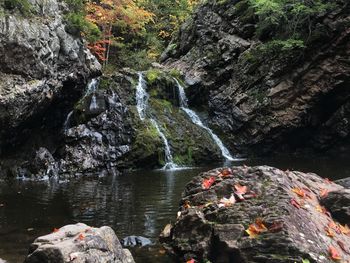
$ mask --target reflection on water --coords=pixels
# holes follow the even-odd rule
[[[46,234],[56,228],[70,223],[81,222],[94,226],[110,225],[120,238],[130,235],[140,235],[150,238],[155,243],[162,228],[169,222],[175,220],[175,216],[178,209],[178,203],[185,185],[196,174],[210,168],[197,168],[186,170],[166,171],[162,170],[150,171],[141,170],[119,176],[91,179],[78,179],[67,182],[48,181],[44,182],[18,181],[0,182],[0,209],[0,257],[13,263],[22,262],[29,246],[35,237]],[[243,162],[248,165],[268,164],[282,169],[312,171],[329,178],[336,179],[350,176],[350,170],[346,160],[308,159],[279,159],[272,160],[248,160]],[[159,247],[156,245],[152,247],[132,250],[137,262],[173,262],[169,259],[158,253]]]

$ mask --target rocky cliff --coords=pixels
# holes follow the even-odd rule
[[[349,137],[349,101],[350,65],[349,61],[350,43],[350,6],[347,0],[337,1],[330,11],[320,13],[314,16],[307,37],[307,45],[302,48],[284,47],[277,50],[267,44],[277,36],[273,30],[262,36],[258,36],[258,18],[246,0],[228,0],[226,1],[207,1],[199,6],[192,18],[183,24],[179,32],[162,56],[163,62],[167,67],[180,70],[189,86],[188,93],[192,107],[205,107],[209,114],[211,126],[217,131],[221,131],[232,151],[247,154],[263,155],[267,153],[296,152],[308,150],[317,153],[323,153],[329,150],[348,149]]]
[[[34,0],[30,1],[31,7],[30,14],[23,15],[15,10],[6,10],[0,7],[0,57],[1,63],[0,72],[0,153],[3,159],[15,154],[17,159],[22,155],[27,155],[41,146],[54,150],[61,137],[60,133],[62,125],[67,114],[82,93],[89,79],[100,74],[100,65],[85,46],[81,38],[68,33],[64,21],[64,17],[69,11],[64,2],[53,0],[46,1]]]

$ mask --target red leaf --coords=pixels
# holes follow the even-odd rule
[[[59,231],[59,229],[55,228],[53,229],[53,233],[55,233]]]
[[[331,246],[329,248],[329,254],[331,259],[334,260],[340,260],[341,258],[339,253],[335,247]]]
[[[222,170],[220,174],[219,173],[219,177],[227,177],[231,175],[232,175],[232,170],[229,168]]]
[[[195,263],[195,260],[193,259],[189,259],[191,260],[186,261],[186,263]]]
[[[299,188],[294,188],[291,190],[299,196],[299,197],[304,198],[306,197],[306,194],[304,190]]]
[[[290,203],[295,207],[299,209],[301,208],[301,207],[300,203],[293,198],[293,199],[290,200]]]
[[[212,186],[215,181],[215,177],[211,177],[208,179],[204,179],[202,183],[202,188],[204,189],[208,189]]]

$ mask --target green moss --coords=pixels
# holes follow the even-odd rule
[[[104,90],[104,89],[108,89],[109,88],[111,84],[111,80],[110,78],[102,77],[101,79],[100,77],[99,88],[99,89]]]
[[[151,69],[146,72],[146,79],[148,83],[148,84],[152,84],[157,80],[161,73],[161,71],[157,69]]]
[[[27,0],[5,0],[2,2],[0,2],[4,9],[6,9],[12,11],[19,11],[22,15],[27,16],[31,15],[32,14],[34,10],[32,4]]]

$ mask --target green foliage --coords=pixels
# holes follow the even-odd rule
[[[314,27],[314,21],[316,17],[326,13],[327,11],[331,10],[334,5],[325,0],[305,0],[301,1],[289,0],[249,0],[249,4],[254,10],[256,15],[259,19],[257,33],[259,37],[268,37],[273,31],[273,35],[278,35],[280,39],[296,39],[307,40],[311,33]]]
[[[4,1],[0,1],[1,5],[4,9],[16,11],[19,11],[22,15],[26,16],[30,15],[33,11],[33,8],[31,4],[28,0],[2,0]]]
[[[101,36],[101,32],[99,28],[94,24],[90,22],[85,19],[85,14],[82,12],[74,12],[69,14],[65,17],[67,25],[67,31],[74,35],[77,35],[82,34],[89,42],[93,42],[98,40]]]

